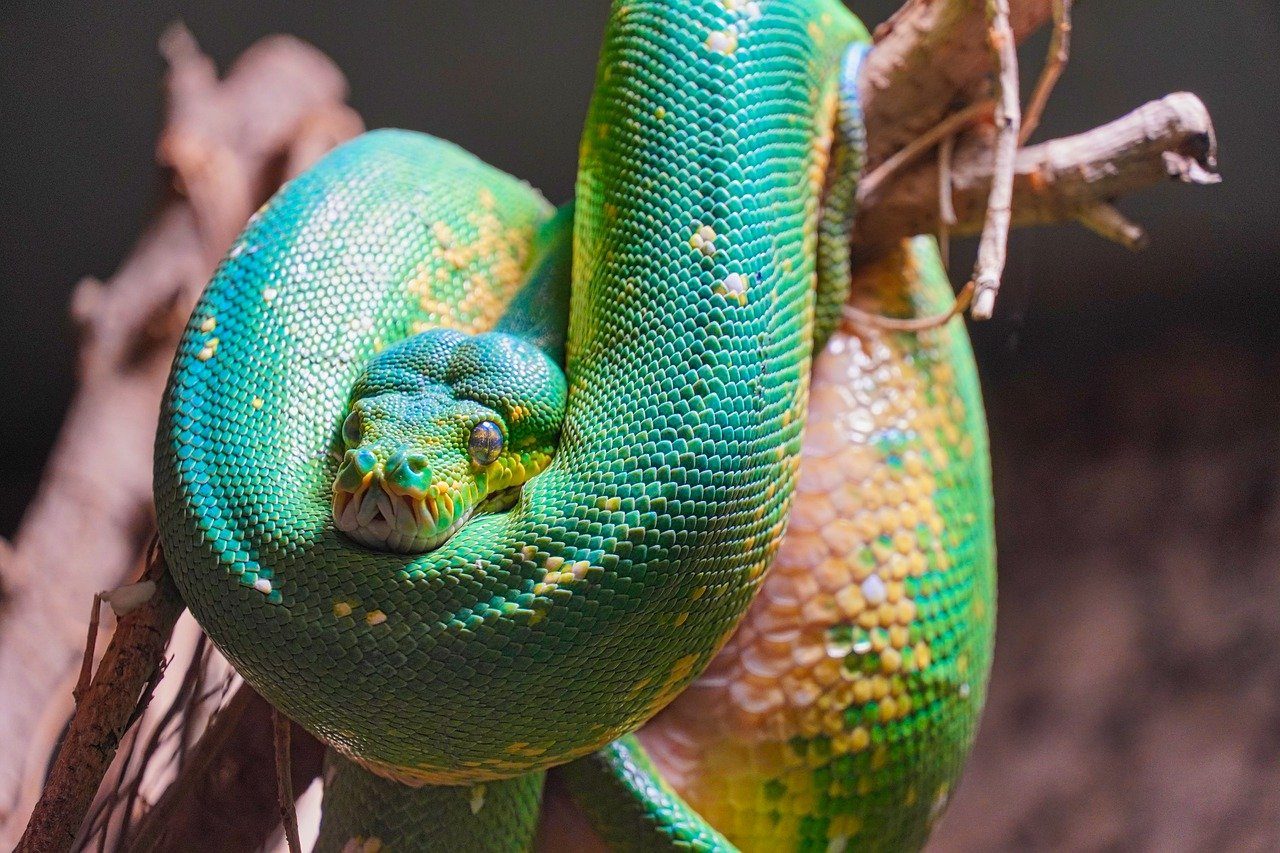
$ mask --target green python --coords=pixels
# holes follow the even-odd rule
[[[857,168],[856,140],[841,140],[838,83],[846,48],[866,34],[839,4],[817,1],[615,3],[583,141],[575,211],[557,216],[535,191],[443,142],[404,132],[375,132],[343,147],[281,191],[247,226],[205,292],[183,337],[164,400],[156,456],[156,497],[163,547],[185,600],[203,627],[255,689],[332,746],[320,849],[340,849],[356,840],[403,848],[514,849],[531,843],[545,769],[593,752],[644,723],[702,672],[734,630],[782,541],[798,463],[813,342],[828,334],[849,288],[846,232]],[[644,828],[622,843],[729,845],[673,794],[602,818],[611,836],[638,807]],[[574,764],[629,797],[639,764]],[[567,334],[545,318],[555,316],[572,248]]]

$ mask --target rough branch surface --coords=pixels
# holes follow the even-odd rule
[[[1199,99],[1190,93],[1175,93],[1147,104],[1106,125],[1075,136],[1050,141],[1019,150],[1015,163],[1013,225],[1023,226],[1080,220],[1097,206],[1169,180],[1193,184],[1217,183],[1215,134],[1209,114]],[[935,233],[940,227],[937,162],[927,159],[894,179],[859,219],[854,240],[865,246],[890,245],[906,234]],[[975,234],[981,229],[992,178],[992,156],[985,137],[979,133],[956,147],[951,168],[952,199],[956,220],[950,229],[957,234]]]
[[[163,557],[156,554],[143,578],[155,589],[147,602],[121,618],[111,642],[90,685],[84,693],[47,778],[40,800],[16,849],[20,853],[71,849],[84,816],[140,702],[145,708],[148,685],[160,677],[161,663],[173,627],[184,606],[166,570]]]
[[[909,0],[897,13],[875,30],[875,48],[867,57],[860,82],[868,140],[867,167],[871,169],[936,125],[957,106],[977,100],[986,90],[996,65],[989,45],[984,0]],[[1021,41],[1052,18],[1052,0],[1015,0],[1011,2],[1009,22],[1016,40]]]
[[[0,756],[0,848],[14,843],[34,800],[55,739],[70,711],[70,687],[83,654],[85,615],[93,595],[135,574],[151,528],[151,448],[160,396],[179,333],[215,262],[248,217],[286,175],[285,168],[297,170],[337,140],[360,131],[359,118],[343,104],[347,83],[335,64],[315,49],[289,36],[268,38],[249,49],[221,82],[186,30],[172,29],[161,45],[170,65],[166,124],[157,157],[171,184],[154,220],[109,283],[86,279],[76,290],[71,309],[80,329],[79,386],[34,499],[0,565],[6,594],[0,620],[0,695],[25,698],[0,703],[0,741],[10,745]]]

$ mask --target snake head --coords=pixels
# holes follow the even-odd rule
[[[343,457],[333,483],[332,512],[336,528],[366,547],[402,553],[421,553],[440,546],[475,514],[510,508],[524,483],[547,467],[555,450],[563,421],[567,391],[562,371],[536,347],[512,336],[496,333],[471,335],[441,328],[416,335],[376,355],[358,377],[340,429]]]

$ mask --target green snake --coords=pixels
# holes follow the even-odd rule
[[[774,841],[800,848],[918,845],[967,747],[988,667],[992,593],[985,441],[963,330],[951,329],[903,357],[945,366],[918,386],[921,409],[948,411],[923,437],[891,425],[863,439],[893,467],[938,469],[938,513],[859,551],[864,594],[881,550],[918,551],[925,563],[888,582],[884,596],[918,600],[903,643],[865,618],[823,629],[828,659],[857,686],[857,665],[882,668],[869,709],[856,692],[825,730],[786,741],[815,783],[804,797],[785,778],[757,778],[758,796],[734,797],[734,810],[795,829],[774,837],[703,817],[710,809],[665,779],[630,733],[678,696],[728,642],[782,545],[800,460],[812,352],[830,335],[851,283],[847,241],[860,149],[846,56],[866,32],[838,3],[815,0],[614,3],[583,141],[575,206],[556,215],[537,192],[438,139],[397,131],[366,133],[288,185],[252,219],[207,287],[181,341],[163,403],[156,455],[156,501],[164,552],[186,603],[209,635],[256,690],[331,746],[319,849],[519,849],[532,844],[546,769],[570,762],[557,785],[573,795],[601,835],[620,846],[721,848]],[[927,276],[878,300],[883,311],[927,312],[946,281]],[[883,394],[906,387],[874,374]]]

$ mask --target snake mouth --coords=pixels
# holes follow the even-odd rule
[[[477,506],[477,500],[459,500],[460,496],[443,492],[436,494],[416,494],[400,490],[388,483],[377,472],[371,472],[352,490],[335,483],[332,501],[332,515],[337,528],[355,541],[371,549],[403,553],[420,553],[432,550],[445,542],[471,517]]]

